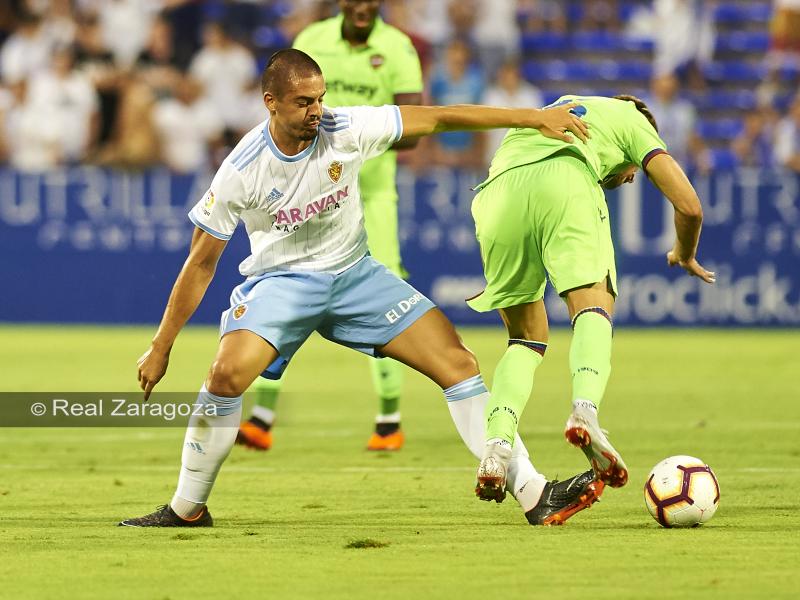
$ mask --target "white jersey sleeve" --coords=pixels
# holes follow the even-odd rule
[[[367,106],[361,106],[336,108],[333,113],[336,124],[346,119],[359,153],[365,161],[385,152],[402,137],[403,128],[399,107],[395,105],[384,105],[379,107]],[[323,115],[323,125],[330,116]]]
[[[189,213],[189,219],[197,226],[216,238],[223,240],[229,240],[237,227],[241,213],[249,206],[249,195],[246,190],[241,173],[226,159],[222,164],[213,179],[209,189],[204,196],[192,209]]]

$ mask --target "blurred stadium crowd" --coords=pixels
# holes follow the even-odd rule
[[[595,94],[633,93],[648,100],[671,152],[687,167],[701,172],[749,167],[800,169],[800,0],[749,1],[651,0],[383,0],[383,18],[411,36],[423,63],[428,104],[481,103],[514,106],[542,106],[564,93]],[[275,49],[286,47],[306,24],[337,13],[335,0],[0,0],[0,162],[23,171],[40,171],[80,162],[136,169],[165,164],[175,172],[192,172],[218,163],[240,136],[265,118],[258,78],[260,68]],[[458,133],[438,137],[404,158],[411,167],[444,166],[483,168],[503,133],[480,134]]]

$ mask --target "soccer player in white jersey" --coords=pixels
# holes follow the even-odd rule
[[[220,346],[196,401],[203,414],[191,417],[185,436],[178,487],[170,503],[145,516],[122,521],[120,525],[141,527],[212,526],[212,519],[206,504],[217,474],[236,439],[244,390],[264,371],[281,372],[304,341],[315,330],[328,339],[370,355],[394,358],[427,376],[442,388],[456,428],[471,452],[480,460],[484,443],[484,412],[488,397],[475,357],[462,343],[451,323],[427,298],[368,255],[358,185],[358,169],[364,161],[385,151],[400,139],[453,130],[522,127],[537,128],[550,137],[571,140],[567,130],[586,141],[586,126],[569,112],[571,105],[545,110],[463,106],[446,107],[396,106],[342,108],[332,111],[324,107],[325,82],[318,65],[307,54],[291,48],[274,54],[264,71],[261,84],[269,118],[246,135],[220,167],[207,193],[188,215],[196,226],[188,257],[176,281],[160,325],[148,351],[139,360],[138,377],[146,399],[166,372],[170,351],[178,333],[199,304],[213,276],[217,260],[240,220],[244,222],[251,242],[251,254],[239,267],[246,280],[232,291],[230,308],[221,315]],[[533,467],[523,442],[517,437],[508,470],[507,489],[517,500],[531,524],[558,524],[596,501],[604,487],[591,470],[564,481],[549,482]]]

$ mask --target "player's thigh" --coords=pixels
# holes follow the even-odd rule
[[[247,388],[258,375],[265,371],[273,378],[279,377],[294,354],[323,319],[329,298],[331,277],[323,274],[276,272],[248,280],[232,291],[230,308],[222,313],[220,329],[221,342],[220,347],[226,350],[215,362],[212,371],[214,385],[222,387],[224,380],[230,389]],[[240,350],[236,344],[225,340],[244,340]],[[261,366],[265,356],[268,362]],[[252,373],[260,365],[260,371]]]
[[[387,344],[377,348],[381,354],[399,361],[427,376],[444,389],[448,388],[480,373],[478,363],[471,351],[466,348],[451,322],[447,318],[438,308],[434,308],[421,317]]]
[[[538,198],[536,220],[539,224],[542,243],[542,258],[550,280],[559,294],[563,296],[568,290],[589,286],[601,281],[609,281],[613,293],[616,293],[616,273],[608,212],[603,190],[594,180],[585,163],[576,157],[561,156],[547,161],[548,170],[542,179],[543,184],[537,191]]]
[[[400,277],[407,276],[402,264],[399,241],[398,226],[397,197],[389,195],[376,195],[363,199],[364,222],[368,237],[368,246],[371,256]]]
[[[532,176],[535,164],[511,170],[501,175],[480,192],[473,201],[472,210],[487,285],[482,293],[467,302],[472,308],[482,312],[536,301],[543,297],[546,281],[546,277],[536,223],[533,217],[532,192],[536,184]]]
[[[546,343],[549,338],[549,328],[545,305],[542,299],[537,301],[499,309],[500,314],[506,326],[510,339],[519,339]]]
[[[326,320],[318,330],[321,335],[340,344],[373,356],[387,356],[398,360],[425,374],[443,387],[448,387],[476,374],[477,370],[474,357],[462,344],[452,325],[430,300],[371,257],[366,257],[356,265],[337,277],[332,298],[332,307]]]
[[[580,312],[588,308],[598,307],[603,309],[608,315],[612,315],[614,309],[615,297],[611,290],[610,281],[607,279],[591,285],[582,287],[567,291],[564,295],[568,310],[570,319],[573,319]]]
[[[241,395],[254,380],[272,363],[278,358],[278,351],[268,342],[254,332],[242,329],[229,332],[222,337],[215,357],[206,380],[206,388],[213,394],[225,397],[235,397]]]

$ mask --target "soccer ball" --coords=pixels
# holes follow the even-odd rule
[[[650,513],[657,522],[664,527],[696,527],[710,520],[718,507],[720,496],[719,484],[711,468],[700,459],[689,456],[673,456],[657,464],[650,473],[644,488],[645,503]]]

